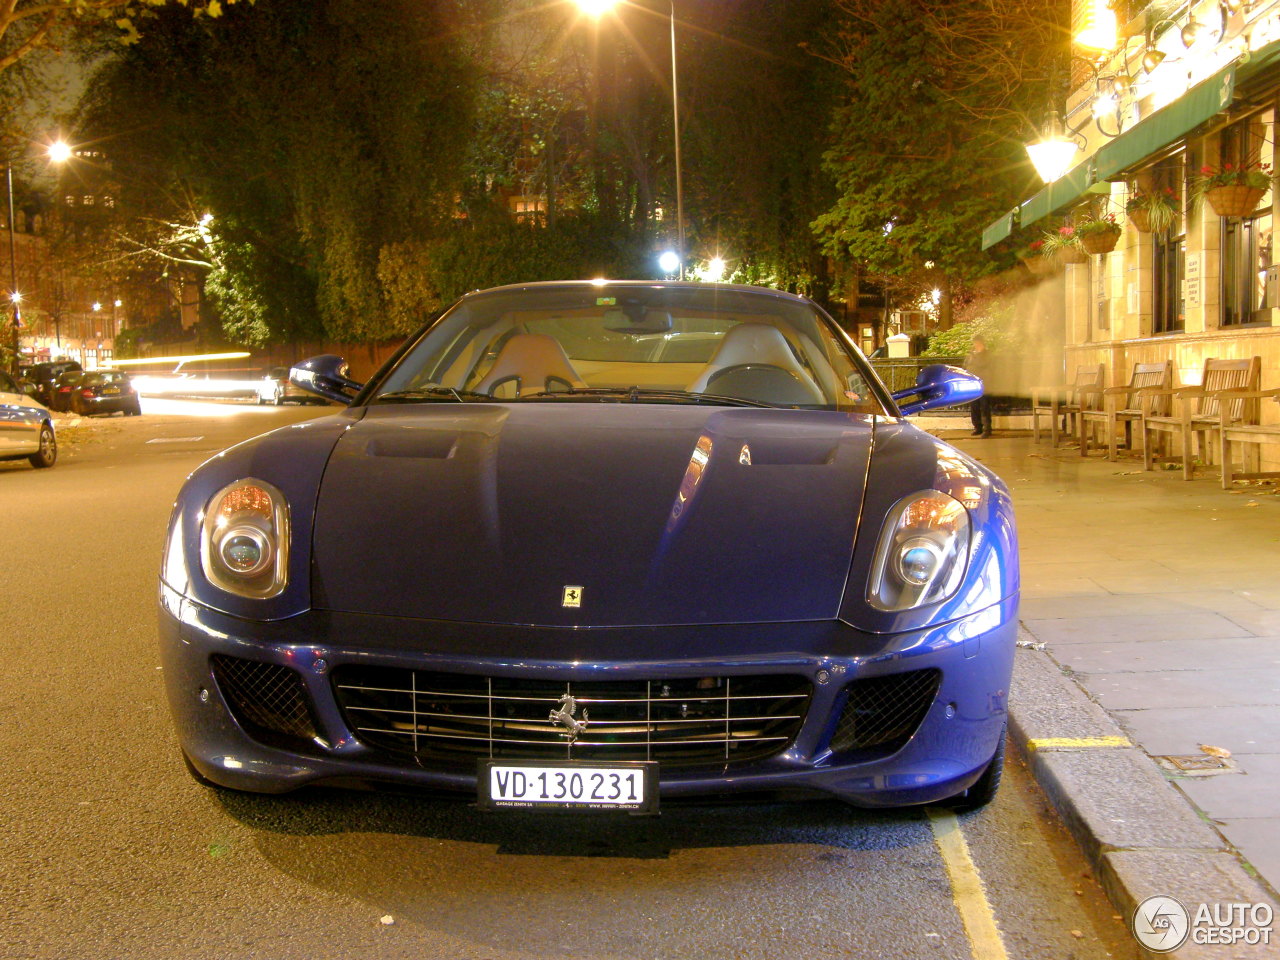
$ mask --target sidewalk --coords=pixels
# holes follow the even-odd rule
[[[1187,757],[1213,764],[1201,744],[1230,750],[1227,772],[1197,777],[1166,769],[1165,775],[1274,893],[1280,886],[1280,494],[1275,484],[1236,485],[1243,492],[1223,492],[1214,468],[1187,483],[1178,472],[1143,472],[1140,457],[1110,462],[1096,455],[1082,460],[1075,446],[1054,448],[1024,436],[975,441],[946,429],[939,432],[995,470],[1013,490],[1021,543],[1022,595],[1021,618],[1026,629],[1149,757]]]

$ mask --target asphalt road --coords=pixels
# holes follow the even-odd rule
[[[990,808],[957,819],[916,810],[871,814],[824,802],[667,807],[659,820],[587,820],[479,813],[464,803],[411,796],[316,790],[285,797],[261,797],[205,788],[189,779],[178,754],[161,686],[154,622],[156,572],[169,507],[186,473],[217,450],[262,431],[325,413],[321,409],[146,400],[143,415],[62,428],[62,461],[53,471],[0,462],[0,958],[504,958],[921,958],[1091,958],[1136,956],[1133,942],[1022,765],[1011,757],[1002,794]]]

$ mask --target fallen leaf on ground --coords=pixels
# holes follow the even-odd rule
[[[1243,506],[1248,507],[1255,507],[1259,506],[1258,501],[1250,500]]]
[[[1072,930],[1071,935],[1075,938],[1079,939],[1084,937],[1084,933],[1079,930]]]
[[[1200,744],[1199,746],[1202,751],[1208,755],[1220,758],[1228,758],[1232,756],[1231,750],[1213,745]]]
[[[381,925],[393,925],[395,922],[393,915],[385,915],[380,918]]]

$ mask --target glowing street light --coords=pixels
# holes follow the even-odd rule
[[[669,275],[677,273],[681,268],[682,261],[677,252],[668,250],[663,252],[659,257],[659,267],[664,273]]]
[[[726,268],[726,264],[722,257],[716,256],[711,259],[705,269],[701,271],[702,279],[709,282],[720,282],[724,279]]]
[[[51,162],[59,164],[67,162],[72,157],[72,148],[64,141],[60,139],[50,144],[47,149],[47,156]]]

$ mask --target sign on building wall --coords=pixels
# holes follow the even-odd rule
[[[1201,307],[1203,302],[1202,293],[1201,256],[1200,252],[1188,252],[1185,256],[1184,279],[1184,297],[1187,308]]]

